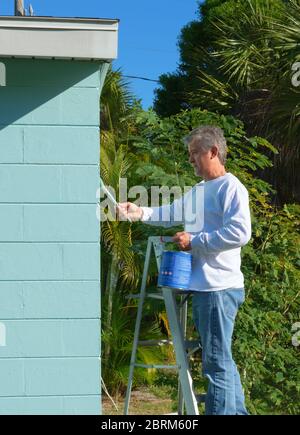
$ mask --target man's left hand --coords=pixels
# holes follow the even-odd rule
[[[173,240],[176,244],[177,243],[181,250],[186,251],[190,250],[192,249],[191,244],[191,234],[187,232],[177,232],[173,238]]]

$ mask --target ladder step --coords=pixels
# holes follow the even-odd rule
[[[134,365],[135,367],[146,368],[166,369],[177,369],[180,367],[177,365],[166,365],[148,364],[141,364],[135,363]]]
[[[146,296],[147,297],[151,298],[156,299],[164,300],[164,298],[162,294],[163,293],[147,293]]]
[[[138,342],[139,345],[144,346],[156,346],[169,345],[173,345],[173,342],[170,340],[163,340],[165,339],[160,340],[156,340],[152,339],[154,340],[142,340]]]
[[[146,293],[145,297],[157,299],[164,300],[163,295],[160,293]],[[141,295],[140,293],[135,293],[137,294],[132,294],[126,295],[126,299],[140,299]]]
[[[173,345],[173,341],[172,340],[164,339],[158,340],[152,339],[154,340],[142,340],[138,341],[138,345],[143,346],[156,346],[169,345]],[[185,342],[185,346],[186,350],[191,349],[187,356],[189,356],[201,348],[198,341],[194,340],[186,340]]]
[[[195,395],[196,399],[198,403],[205,403],[206,398],[206,394],[197,394],[199,395]]]
[[[186,349],[193,349],[198,350],[196,349],[201,348],[199,342],[200,341],[194,340],[187,340],[186,339],[185,344]]]
[[[156,293],[146,293],[145,296],[149,298],[164,300],[162,293],[158,293],[158,292]],[[140,299],[141,295],[140,293],[135,293],[137,294],[129,294],[124,297],[127,299]],[[174,289],[174,293],[179,294],[177,295],[190,294],[194,292],[189,291],[182,291]]]
[[[129,294],[124,297],[127,299],[139,299],[141,296],[142,295],[137,293],[135,294]]]

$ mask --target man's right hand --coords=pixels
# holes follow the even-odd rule
[[[141,220],[143,215],[143,211],[142,208],[137,206],[136,204],[128,202],[124,202],[126,203],[119,203],[118,208],[119,208],[118,212],[120,221],[121,220],[125,220],[129,218],[130,220],[135,221]]]

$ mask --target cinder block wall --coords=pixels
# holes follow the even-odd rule
[[[99,186],[99,99],[101,78],[100,63],[58,60],[2,59],[6,69],[6,86],[0,87],[0,317],[2,336],[0,343],[0,414],[31,414],[100,414],[100,407],[100,261],[99,223],[96,217],[96,192]],[[3,344],[3,332],[6,336]]]

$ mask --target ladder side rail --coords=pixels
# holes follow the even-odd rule
[[[140,329],[142,317],[143,306],[146,294],[146,285],[148,273],[150,262],[152,243],[151,237],[148,241],[145,260],[142,279],[140,291],[140,295],[137,314],[132,351],[129,372],[128,383],[126,393],[124,409],[124,415],[128,415],[129,405],[132,387],[134,369],[136,360],[137,349],[138,345]]]
[[[189,295],[185,296],[186,295],[181,295],[180,297],[179,314],[180,324],[182,329],[184,342],[184,344],[186,339],[187,323],[187,307]],[[182,388],[179,375],[178,376],[178,415],[184,415],[184,401]]]
[[[182,328],[178,316],[174,289],[163,287],[162,289],[165,300],[165,303],[174,346],[176,361],[179,367],[179,375],[183,398],[185,405],[186,411],[188,415],[199,415],[199,411],[197,401],[193,389],[193,383],[189,367],[189,364],[186,352]]]

